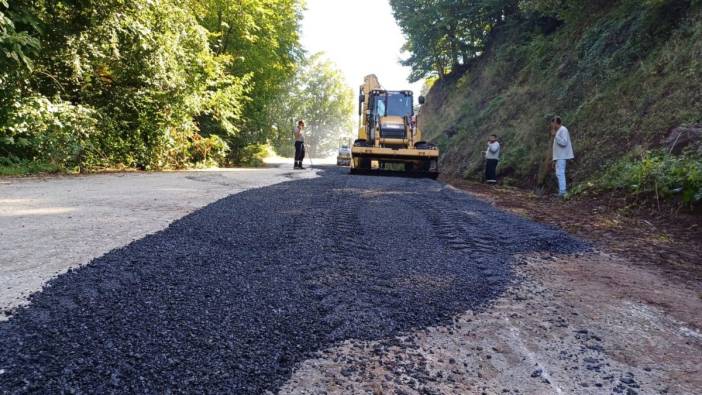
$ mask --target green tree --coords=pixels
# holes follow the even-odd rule
[[[443,77],[449,72],[459,66],[463,65],[484,52],[489,34],[496,25],[503,22],[517,11],[518,0],[390,0],[394,15],[407,39],[404,49],[411,55],[401,63],[412,68],[410,81],[417,81],[432,74]]]
[[[238,133],[227,136],[234,156],[248,145],[265,143],[275,132],[271,126],[270,108],[285,92],[286,85],[295,75],[298,64],[302,62],[304,56],[299,40],[299,22],[302,16],[302,2],[298,0],[191,0],[190,6],[203,26],[209,29],[212,49],[217,53],[231,55],[233,59],[227,70],[233,75],[247,77],[247,99],[243,104],[241,124]]]
[[[273,145],[277,153],[283,156],[292,156],[293,138],[292,132],[297,119],[304,119],[306,123],[306,143],[309,153],[317,157],[325,156],[333,152],[337,146],[339,138],[350,133],[354,125],[353,116],[354,97],[352,89],[346,85],[342,74],[331,61],[325,58],[324,54],[318,53],[310,57],[298,71],[296,78],[288,86],[288,95],[280,96],[271,114],[274,119],[273,125],[277,133],[273,141]]]
[[[225,123],[233,123],[240,115],[245,80],[227,73],[227,67],[233,60],[230,55],[216,55],[209,46],[208,33],[187,10],[172,0],[156,0],[145,2],[137,0],[86,1],[60,0],[19,0],[13,4],[16,10],[32,17],[38,27],[36,35],[41,47],[32,61],[34,66],[24,81],[11,88],[20,92],[16,100],[5,107],[9,109],[0,130],[5,137],[3,149],[19,157],[59,161],[61,165],[87,167],[121,164],[156,168],[187,165],[193,159],[193,142],[200,140],[194,118],[208,113]],[[225,150],[222,144],[212,144]]]
[[[2,125],[6,124],[12,105],[21,95],[18,81],[23,81],[25,76],[31,69],[33,65],[32,59],[39,48],[39,40],[32,35],[37,32],[33,27],[28,32],[17,28],[16,24],[23,21],[34,22],[30,17],[14,8],[10,9],[9,3],[5,0],[0,0],[0,132],[2,129]],[[13,137],[5,133],[0,133],[0,157],[13,155],[8,148],[10,145],[15,146],[19,144]]]
[[[39,47],[39,41],[30,34],[35,30],[36,26],[31,16],[11,9],[7,0],[0,0],[0,56],[0,70],[4,70],[7,74],[13,74],[22,69],[31,69],[32,64],[31,57],[36,54]],[[15,26],[15,22],[23,22],[32,26],[32,31],[18,31]]]
[[[0,161],[40,161],[66,168],[89,168],[120,165],[151,168],[180,167],[216,161],[219,165],[240,162],[250,153],[259,154],[261,145],[275,135],[271,108],[284,91],[304,57],[299,42],[299,21],[302,16],[302,0],[15,0],[0,0]]]

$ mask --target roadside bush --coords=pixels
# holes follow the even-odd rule
[[[183,168],[201,161],[224,161],[226,148],[219,137],[199,141],[197,118],[207,115],[224,134],[236,134],[247,78],[230,75],[226,70],[235,60],[229,55],[216,53],[211,49],[208,32],[186,8],[171,0],[156,0],[146,3],[134,0],[103,3],[92,0],[76,3],[60,1],[60,7],[47,0],[32,2],[22,0],[12,4],[14,9],[32,17],[33,22],[42,27],[38,32],[42,50],[34,54],[33,69],[25,67],[13,74],[0,70],[0,157],[51,164],[67,170],[122,166],[146,169]],[[0,44],[5,44],[6,26],[0,26]],[[54,6],[67,12],[52,12]]]
[[[44,173],[56,173],[61,171],[62,169],[54,165],[48,163],[28,160],[22,160],[15,157],[0,157],[0,176],[17,176],[29,174]]]
[[[0,129],[0,136],[2,147],[16,157],[20,155],[32,158],[59,168],[69,169],[86,165],[93,166],[100,164],[101,156],[93,142],[99,140],[98,115],[96,111],[86,107],[65,102],[59,99],[54,102],[45,97],[37,95],[17,101],[14,105],[14,111],[10,112],[7,126]]]
[[[223,139],[216,135],[205,137],[195,134],[190,149],[192,161],[199,165],[202,165],[206,167],[219,166],[226,163],[227,156],[230,150],[227,144]]]
[[[608,168],[600,179],[588,184],[588,188],[603,191],[622,191],[644,199],[654,198],[658,200],[679,197],[684,204],[692,206],[702,202],[702,156],[696,153],[688,153],[677,156],[664,151],[647,151],[638,156],[629,156],[618,161]]]
[[[269,154],[269,145],[258,144],[256,145],[245,145],[236,150],[232,150],[229,156],[231,162],[237,165],[247,167],[259,167],[263,165],[265,157]]]

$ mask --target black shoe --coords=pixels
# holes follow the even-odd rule
[[[301,165],[297,168],[301,170],[307,169]]]

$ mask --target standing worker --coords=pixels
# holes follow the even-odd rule
[[[294,169],[304,169],[303,164],[303,160],[305,156],[304,137],[304,130],[305,124],[303,120],[299,120],[296,128],[294,133],[295,137],[295,159]]]
[[[485,178],[487,183],[492,184],[497,184],[496,173],[496,169],[499,161],[500,149],[500,145],[495,134],[489,136],[487,147],[485,154],[486,159],[485,174]]]
[[[559,197],[564,198],[567,192],[566,173],[566,165],[568,160],[574,159],[574,153],[571,140],[568,129],[562,125],[562,121],[560,117],[556,116],[552,119],[551,126],[551,134],[553,138],[553,158],[559,189]]]

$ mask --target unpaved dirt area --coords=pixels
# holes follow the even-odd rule
[[[664,263],[646,261],[656,248],[634,248],[623,242],[608,245],[607,238],[620,234],[641,245],[651,239],[663,246],[667,239],[638,229],[624,234],[626,226],[603,227],[613,221],[607,216],[579,221],[564,213],[569,203],[541,201],[496,189],[475,188],[470,195],[437,181],[388,177],[349,176],[346,169],[326,168],[313,172],[281,174],[287,181],[234,194],[197,210],[155,233],[112,251],[50,281],[42,291],[30,296],[30,304],[13,309],[9,320],[0,323],[0,393],[140,393],[425,394],[702,394],[702,285],[696,279],[695,258],[684,258],[698,247],[692,245]],[[683,247],[696,239],[680,228],[666,248]],[[554,226],[564,219],[576,238]],[[549,226],[526,218],[533,214]]]
[[[539,196],[529,190],[511,187],[487,185],[465,180],[448,179],[444,181],[463,189],[473,196],[489,202],[494,206],[536,221],[556,226],[584,239],[590,240],[602,249],[628,259],[631,264],[652,270],[664,277],[673,279],[679,284],[691,289],[699,288],[702,283],[702,213],[699,208],[693,213],[689,208],[664,206],[660,210],[646,205],[635,206],[618,195],[578,196],[563,202],[554,196]]]
[[[4,312],[26,300],[30,293],[40,290],[45,281],[57,274],[86,263],[92,259],[165,227],[173,221],[199,208],[231,194],[284,181],[315,176],[313,172],[294,172],[283,165],[262,169],[244,169],[157,173],[125,173],[79,176],[12,178],[0,178],[0,320],[5,319]]]

